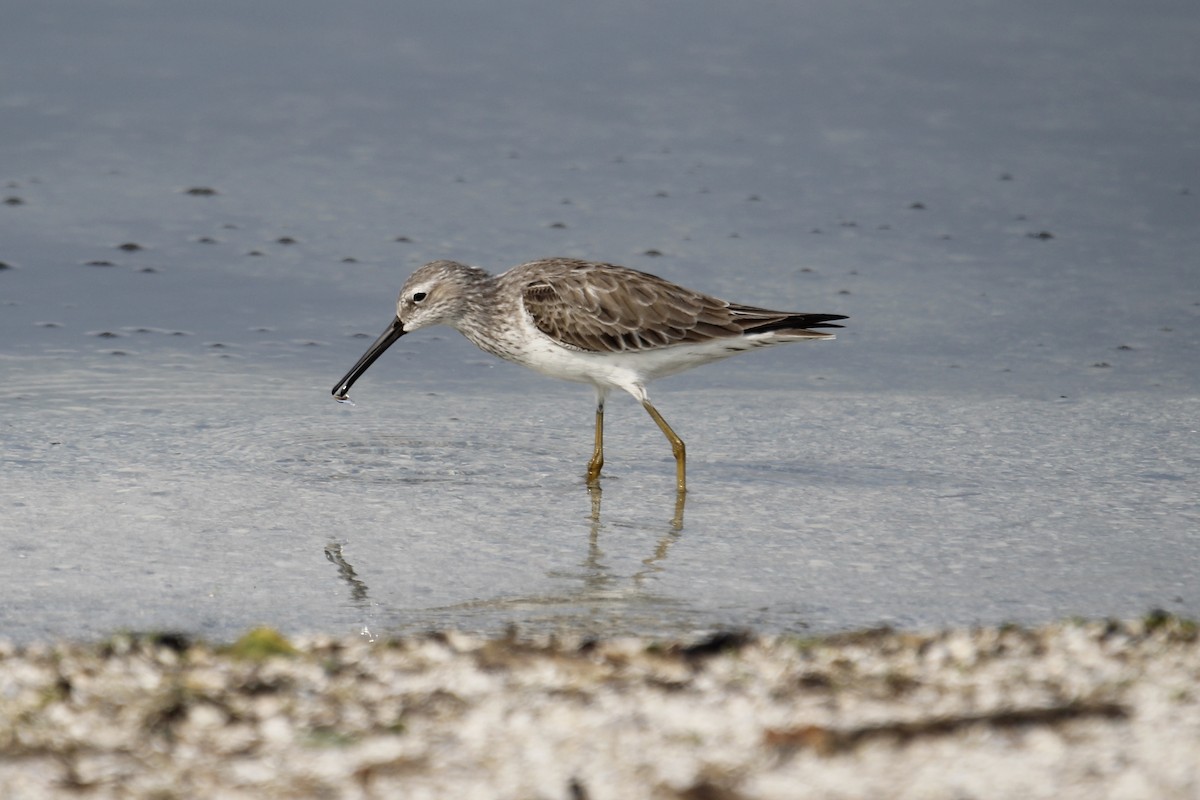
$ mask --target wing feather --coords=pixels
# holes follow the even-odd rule
[[[773,331],[798,336],[829,336],[809,327],[840,327],[829,322],[845,318],[838,315],[779,312],[731,303],[677,285],[653,275],[620,266],[567,259],[554,259],[523,265],[509,273],[520,282],[521,300],[534,325],[544,334],[568,347],[595,352],[630,352]]]

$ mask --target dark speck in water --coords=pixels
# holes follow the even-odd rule
[[[288,245],[295,244],[296,240],[292,237],[284,236],[279,238],[275,241],[279,244],[284,245]]]
[[[117,246],[118,249],[128,252],[136,252],[144,249],[142,245],[132,242],[127,242]]]
[[[90,332],[89,335],[94,336],[100,338],[118,338],[122,335],[116,332],[108,331],[96,331],[94,332]]]
[[[652,248],[644,251],[643,255],[651,257],[659,257],[664,254],[659,250]]]
[[[921,202],[917,201],[910,204],[908,209],[917,210],[925,210],[926,208],[925,204]]]
[[[210,187],[190,187],[183,193],[194,196],[213,196],[218,194],[218,191]]]
[[[393,241],[398,242],[405,243],[409,243],[413,241],[410,237],[402,235],[395,237]]]
[[[256,250],[252,250],[247,253],[248,257],[249,256],[259,257],[264,255],[262,251]]]
[[[102,267],[112,267],[116,265],[113,262],[105,260],[93,260],[85,262],[85,266]]]
[[[13,269],[11,265],[5,262],[0,261],[0,271],[3,271]]]
[[[341,261],[341,263],[358,263],[357,259],[353,257],[344,257]]]
[[[1044,230],[1039,232],[1031,232],[1027,234],[1028,237],[1045,241],[1046,240],[1054,239],[1054,235],[1050,232]]]
[[[560,221],[551,223],[548,227],[555,229],[564,229],[568,227],[566,223]]]
[[[16,196],[9,196],[4,199],[4,205],[15,206],[23,205],[26,202],[20,197]]]

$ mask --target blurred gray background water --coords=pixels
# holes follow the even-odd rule
[[[1199,614],[1200,331],[1200,8],[1191,2],[834,2],[368,3],[12,0],[0,31],[0,638],[98,637],[117,629],[178,629],[221,640],[259,622],[286,630],[383,635],[440,627],[676,635],[725,626],[812,632],[873,624],[920,626],[1140,614],[1152,608]],[[689,445],[689,497],[677,524],[670,450],[651,422],[627,397],[609,403],[606,475],[598,507],[583,485],[594,409],[589,388],[549,380],[485,356],[448,328],[405,337],[355,387],[356,408],[333,404],[328,391],[390,318],[399,284],[421,262],[450,257],[494,270],[551,254],[620,262],[744,303],[851,316],[836,342],[774,348],[654,384],[651,397]]]

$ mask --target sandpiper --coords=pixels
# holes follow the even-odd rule
[[[628,392],[642,405],[669,441],[676,463],[677,491],[686,492],[684,443],[650,402],[645,387],[649,381],[763,346],[803,340],[834,339],[834,335],[814,328],[839,328],[843,315],[775,311],[732,303],[676,285],[657,276],[621,266],[566,258],[552,258],[528,262],[494,277],[482,269],[447,260],[432,261],[413,272],[400,291],[395,318],[331,392],[338,401],[347,401],[350,387],[388,347],[405,334],[437,323],[452,326],[484,351],[554,377],[593,385],[596,395],[594,452],[586,470],[588,486],[597,486],[603,462],[603,416],[606,397],[614,387]]]

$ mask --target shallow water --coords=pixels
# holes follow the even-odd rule
[[[886,3],[863,15],[829,3],[729,11],[718,3],[648,9],[636,4],[550,14],[541,4],[478,8],[470,24],[449,9],[210,4],[195,10],[140,3],[15,4],[0,35],[2,137],[0,235],[0,466],[0,636],[23,639],[169,627],[225,639],[249,625],[381,635],[431,627],[569,629],[669,635],[722,626],[814,631],[884,623],[905,626],[1139,614],[1153,607],[1200,614],[1198,397],[1197,111],[1199,14],[1182,5],[1154,17],[1080,2],[1071,26],[1048,26],[1040,11],[925,1],[902,18]],[[603,496],[583,486],[593,413],[590,389],[550,381],[485,356],[448,329],[406,336],[355,385],[355,407],[332,403],[329,390],[390,319],[395,291],[411,269],[430,258],[456,258],[496,269],[548,254],[614,260],[744,302],[851,316],[839,339],[747,355],[651,386],[655,403],[688,444],[690,494],[678,510],[669,448],[647,416],[624,397],[609,402]]]

